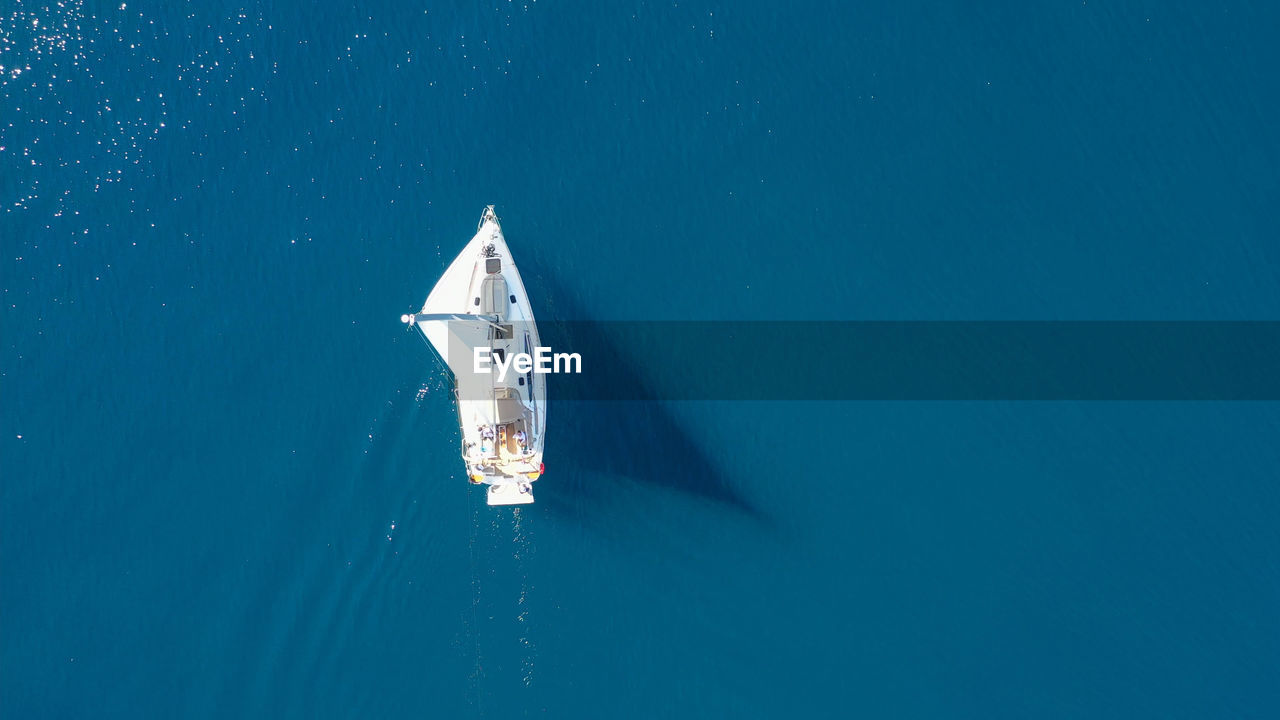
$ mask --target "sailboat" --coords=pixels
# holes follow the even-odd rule
[[[532,483],[544,473],[543,454],[546,417],[546,374],[513,370],[511,359],[521,353],[531,357],[539,346],[538,332],[528,297],[492,204],[484,209],[476,233],[436,283],[419,312],[401,316],[402,322],[419,330],[452,373],[462,444],[461,453],[471,484],[486,485],[488,505],[519,505],[533,503]]]

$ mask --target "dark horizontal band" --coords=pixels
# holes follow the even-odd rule
[[[808,321],[570,322],[540,321],[541,344],[557,352],[578,353],[582,358],[582,374],[548,375],[550,401],[705,400],[1140,400],[1247,401],[1280,400],[1280,322],[997,322],[838,322]]]

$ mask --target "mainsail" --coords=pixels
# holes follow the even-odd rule
[[[480,400],[492,397],[493,385],[491,372],[475,373],[475,348],[487,348],[491,345],[494,329],[500,329],[491,316],[456,314],[415,314],[410,319],[417,324],[428,341],[455,377],[459,400]]]

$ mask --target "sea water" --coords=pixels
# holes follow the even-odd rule
[[[1280,711],[1279,412],[1272,402],[801,402],[671,398],[655,403],[551,403],[544,474],[533,506],[491,509],[465,478],[448,378],[398,316],[416,310],[489,203],[496,204],[539,320],[1272,320],[1280,318],[1277,10],[1259,3],[1004,3],[972,8],[932,3],[483,2],[8,2],[0,21],[0,717],[82,717],[1274,717]],[[635,382],[697,359],[635,343]]]

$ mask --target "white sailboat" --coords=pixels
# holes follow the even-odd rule
[[[492,204],[484,209],[476,234],[438,280],[419,313],[401,316],[402,322],[417,327],[451,370],[462,438],[462,455],[471,483],[486,484],[488,505],[516,505],[533,503],[532,483],[542,474],[546,399],[546,376],[532,371],[499,373],[494,363],[523,353],[532,356],[539,345],[538,331],[523,283],[512,257]],[[477,353],[492,357],[487,369],[477,372]]]

